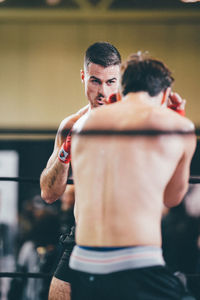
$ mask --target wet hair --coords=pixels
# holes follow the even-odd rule
[[[104,67],[108,67],[113,65],[117,65],[121,64],[121,57],[119,51],[111,44],[107,42],[97,42],[89,46],[89,47],[86,51],[84,61],[85,68],[87,68],[90,63],[92,63],[100,65]]]
[[[121,91],[124,96],[131,92],[138,92],[143,91],[148,93],[152,97],[158,95],[162,91],[166,90],[173,83],[174,79],[172,76],[171,71],[160,61],[156,59],[151,58],[147,53],[138,52],[137,54],[132,54],[126,62],[122,64],[121,69]]]

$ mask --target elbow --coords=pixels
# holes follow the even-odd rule
[[[180,204],[186,195],[188,191],[189,187],[189,183],[187,182],[182,188],[179,193],[178,195],[179,201],[180,202],[176,205]]]
[[[54,195],[53,193],[49,193],[42,190],[41,191],[41,197],[47,204],[51,204],[55,202],[57,199],[58,201],[59,196]]]
[[[177,198],[176,196],[176,199],[171,199],[171,201],[164,201],[165,206],[170,209],[171,208],[177,206],[181,203],[183,198]]]
[[[164,202],[164,203],[167,208],[171,208],[177,206],[181,203],[185,196],[188,190],[189,184],[186,184],[186,185],[178,190],[172,195],[165,197]]]
[[[48,184],[48,183],[42,181],[42,176],[40,180],[40,185],[41,197],[47,204],[51,204],[57,200],[59,199],[60,195],[59,196],[56,192],[55,194],[55,189],[49,187]]]

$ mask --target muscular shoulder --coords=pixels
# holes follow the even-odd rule
[[[180,115],[176,112],[168,108],[166,108],[154,107],[152,110],[151,118],[155,125],[155,126],[159,125],[160,127],[160,129],[167,130],[177,130],[190,131],[194,131],[195,129],[194,123],[189,119]]]
[[[91,129],[99,129],[111,128],[122,129],[131,127],[132,128],[149,128],[161,130],[173,130],[194,131],[195,128],[193,122],[187,118],[179,115],[178,113],[168,108],[151,106],[144,106],[139,108],[134,105],[125,104],[121,103],[114,103],[114,104],[101,107],[93,109],[90,113],[89,117],[85,120],[84,125],[82,129],[86,130]]]
[[[91,110],[90,114],[89,114],[87,119],[85,120],[84,124],[85,125],[81,128],[85,130],[92,129],[109,129],[117,126],[115,125],[118,124],[120,119],[118,103],[112,103],[114,104],[105,105]]]
[[[59,126],[58,131],[60,133],[65,135],[74,125],[83,115],[87,113],[89,109],[89,105],[86,106],[82,108],[77,112],[69,116],[62,120]]]

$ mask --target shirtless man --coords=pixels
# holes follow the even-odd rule
[[[72,127],[80,118],[85,116],[90,113],[93,108],[112,102],[113,99],[109,100],[110,95],[115,94],[119,87],[119,82],[121,58],[117,49],[109,43],[105,42],[98,42],[91,45],[86,51],[84,61],[84,70],[81,71],[81,78],[84,84],[86,97],[88,98],[89,104],[75,114],[68,117],[63,120],[60,125],[56,136],[54,149],[45,169],[42,173],[40,181],[42,198],[48,203],[52,203],[62,196],[65,191],[69,173],[70,159],[70,133],[67,137],[67,135]],[[49,296],[49,300],[66,300],[70,299],[70,284],[69,286],[70,276],[68,270],[68,262],[71,252],[74,238],[72,233],[72,236],[66,238],[66,249],[59,264],[51,283]]]
[[[78,128],[74,127],[74,135],[72,139],[72,163],[74,180],[76,187],[75,193],[76,243],[70,259],[70,266],[72,270],[72,300],[130,300],[162,300],[178,300],[183,299],[185,291],[180,281],[166,268],[161,249],[161,220],[163,204],[169,207],[177,206],[183,198],[187,190],[190,171],[190,163],[196,147],[196,137],[194,133],[194,124],[188,119],[166,107],[169,97],[173,98],[171,91],[172,78],[171,73],[165,65],[161,62],[139,54],[131,57],[122,67],[121,89],[122,101],[93,110]],[[190,132],[190,134],[183,134],[128,135],[97,135],[87,136],[82,133],[88,130],[103,130],[119,131],[130,130],[153,130]]]

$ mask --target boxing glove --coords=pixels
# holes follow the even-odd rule
[[[112,94],[109,96],[108,103],[112,103],[117,102],[117,94]]]
[[[185,109],[178,109],[176,105],[172,104],[167,107],[173,110],[182,116],[185,116]]]

